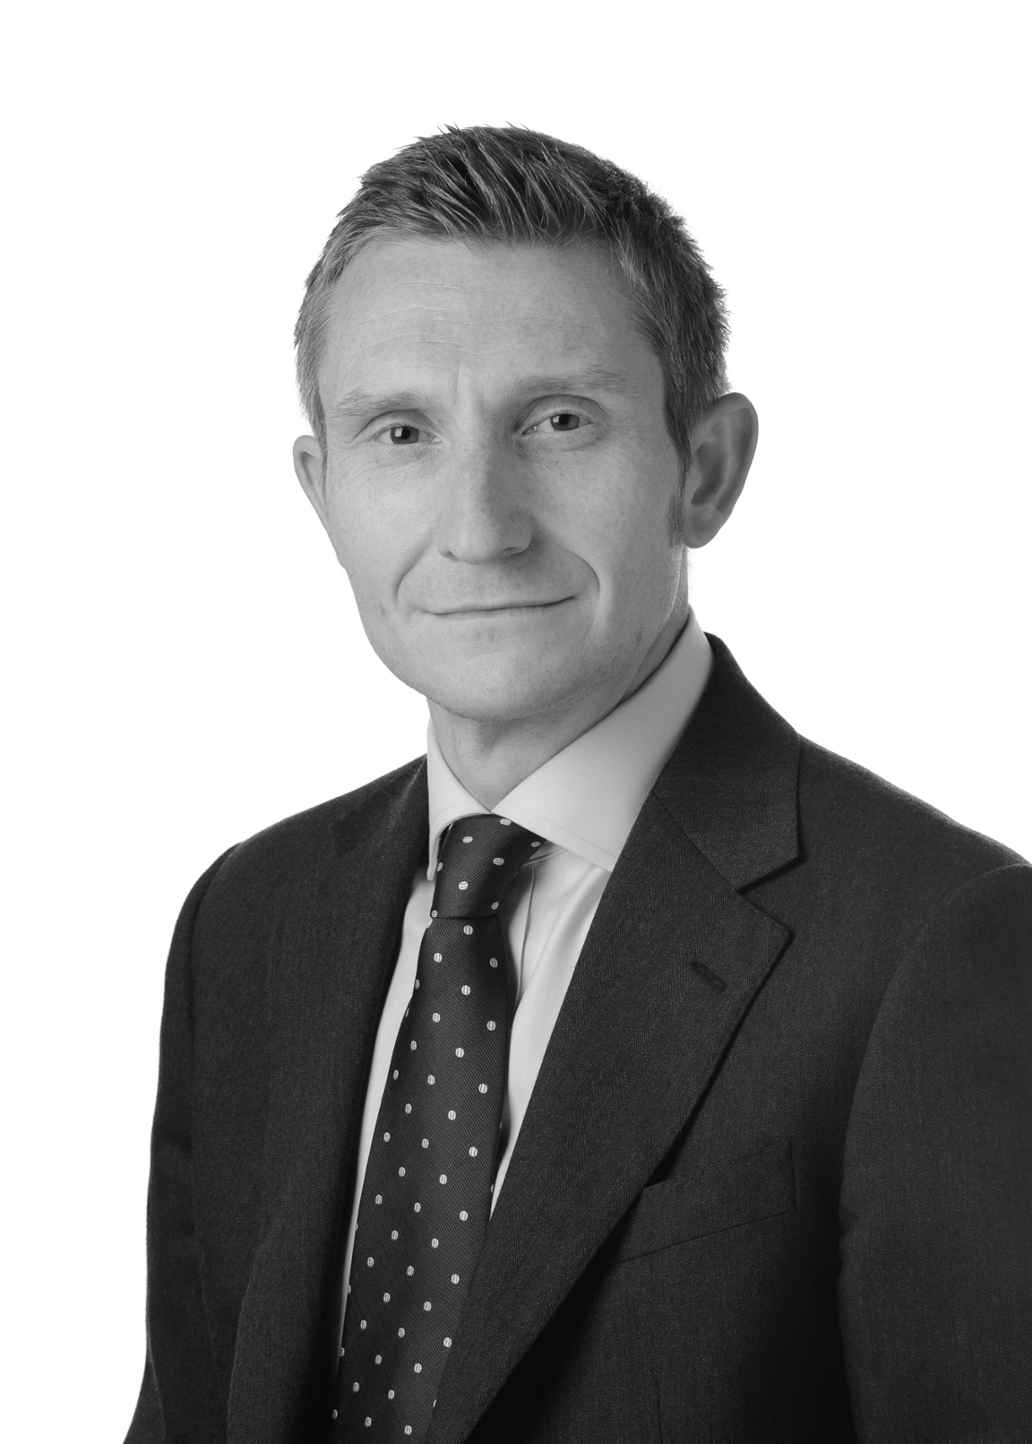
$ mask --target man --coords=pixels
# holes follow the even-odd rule
[[[571,1441],[1026,1441],[1032,1438],[1032,1255],[1029,1014],[1032,871],[1022,858],[800,736],[749,685],[723,641],[702,631],[687,598],[686,552],[711,540],[736,505],[757,443],[755,409],[725,384],[723,296],[677,217],[638,181],[577,147],[522,129],[470,128],[419,141],[367,173],[310,276],[297,328],[299,381],[314,433],[295,443],[295,470],[347,573],[369,641],[389,669],[428,699],[427,757],[231,847],[199,878],[182,909],[168,961],[148,1201],[147,1365],[128,1441]]]

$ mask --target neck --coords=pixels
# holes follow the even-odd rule
[[[438,746],[451,771],[483,808],[490,810],[516,786],[575,739],[594,726],[641,687],[664,661],[688,620],[687,601],[679,601],[643,656],[630,673],[606,679],[604,684],[565,703],[560,711],[506,721],[483,722],[453,714],[427,699]]]

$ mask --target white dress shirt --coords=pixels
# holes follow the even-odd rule
[[[507,892],[503,919],[516,976],[515,1011],[511,1028],[507,1091],[502,1110],[503,1148],[496,1175],[491,1211],[497,1201],[545,1051],[602,893],[640,810],[702,694],[712,663],[710,646],[692,611],[664,661],[637,691],[516,786],[492,810],[548,841],[519,872]],[[369,1152],[397,1035],[414,990],[419,950],[430,912],[439,846],[445,829],[459,818],[487,810],[459,782],[441,755],[431,720],[427,736],[427,775],[429,814],[429,863],[415,878],[405,915],[399,952],[380,1019],[364,1104],[353,1206],[348,1231],[344,1283],[349,1279],[359,1204]]]

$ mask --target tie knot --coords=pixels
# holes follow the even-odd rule
[[[542,840],[509,819],[492,814],[480,814],[462,818],[451,825],[441,846],[432,910],[439,917],[463,917],[492,916],[499,911],[505,891],[521,867],[542,846]]]

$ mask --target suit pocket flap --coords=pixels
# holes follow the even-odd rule
[[[791,1142],[780,1140],[745,1156],[717,1163],[691,1178],[669,1179],[646,1188],[632,1208],[618,1237],[616,1261],[637,1257],[682,1242],[790,1211],[795,1207]]]

